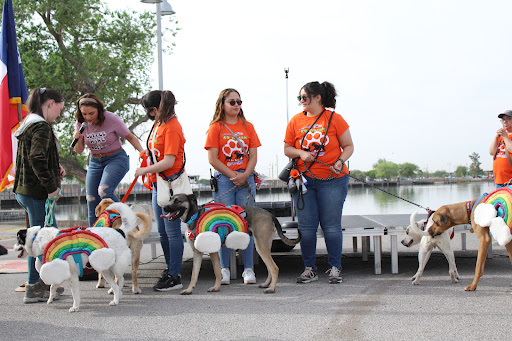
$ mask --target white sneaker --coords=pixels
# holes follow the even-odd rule
[[[221,273],[222,277],[221,282],[222,285],[229,285],[230,283],[230,272],[229,268],[221,268]]]
[[[256,279],[254,271],[250,268],[246,268],[242,274],[242,276],[244,280],[244,284],[254,284],[256,283]]]

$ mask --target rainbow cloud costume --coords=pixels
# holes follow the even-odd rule
[[[247,222],[245,219],[245,212],[239,205],[231,205],[227,206],[222,204],[213,203],[204,206],[204,211],[199,218],[197,212],[187,224],[191,223],[197,219],[197,222],[194,230],[189,230],[187,234],[190,240],[194,240],[194,245],[197,250],[204,253],[211,253],[220,251],[221,244],[233,249],[246,249],[249,243],[250,239],[248,232]]]
[[[474,217],[477,224],[484,227],[488,226],[492,235],[498,242],[501,247],[509,243],[512,239],[512,191],[511,186],[497,189],[489,194],[483,199],[481,204],[476,207]]]
[[[98,235],[80,227],[65,230],[59,234],[46,245],[42,257],[40,275],[44,282],[48,284],[60,284],[70,276],[69,266],[67,260],[68,257],[72,257],[81,276],[83,275],[84,262],[88,261],[96,271],[101,272],[111,267],[115,261],[115,254],[113,250],[108,248],[108,246],[104,239]]]

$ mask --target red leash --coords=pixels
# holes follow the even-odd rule
[[[138,177],[136,177],[131,184],[121,201],[123,203],[125,203],[128,197],[136,183],[138,179]],[[142,182],[144,186],[145,187],[150,190],[152,190],[151,181],[150,183],[149,176],[147,177],[144,174],[142,177]],[[139,157],[141,167],[146,167],[147,165],[147,155],[143,152],[142,151]]]

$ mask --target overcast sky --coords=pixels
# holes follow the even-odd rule
[[[188,175],[198,174],[205,178],[209,173],[207,154],[203,147],[217,97],[222,88],[232,87],[240,91],[246,118],[253,123],[262,143],[258,151],[257,171],[272,176],[288,162],[282,151],[287,117],[286,105],[288,100],[290,118],[300,111],[296,97],[302,85],[310,81],[331,81],[339,92],[336,111],[341,114],[349,124],[355,147],[354,153],[350,160],[350,168],[368,171],[380,157],[396,163],[411,162],[428,171],[442,170],[453,171],[460,165],[470,166],[470,153],[478,153],[484,170],[492,169],[492,158],[488,153],[488,148],[500,124],[497,115],[507,109],[512,109],[512,46],[511,1],[440,1],[380,0],[366,1],[326,0],[308,1],[170,0],[181,29],[175,40],[176,46],[172,54],[163,56],[164,89],[172,90],[179,102],[176,111],[185,133]],[[107,0],[109,8],[132,8],[138,10],[155,10],[155,5],[143,4],[136,0]],[[285,67],[289,67],[289,93],[286,97]],[[158,85],[156,61],[152,71],[155,90]],[[125,181],[133,179],[132,168]]]

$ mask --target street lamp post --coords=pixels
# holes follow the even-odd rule
[[[155,3],[156,5],[157,32],[157,48],[158,70],[158,89],[163,91],[163,74],[162,51],[162,43],[161,20],[161,15],[170,15],[175,14],[170,4],[165,0],[141,0],[141,2],[146,3]]]

